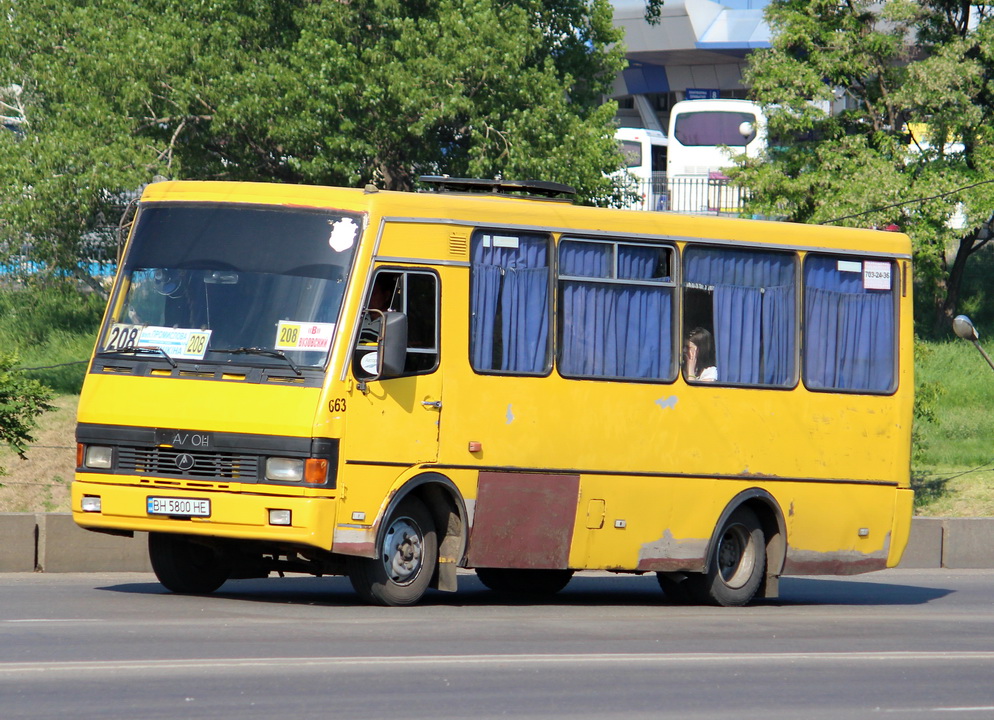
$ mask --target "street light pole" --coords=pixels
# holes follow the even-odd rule
[[[953,319],[953,328],[956,335],[961,338],[971,341],[993,370],[994,368],[994,362],[988,354],[979,343],[979,334],[972,322],[966,315],[960,315]]]

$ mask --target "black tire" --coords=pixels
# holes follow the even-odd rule
[[[376,558],[349,557],[348,562],[348,576],[355,591],[367,602],[384,606],[403,606],[417,604],[428,588],[437,564],[438,552],[436,532],[432,518],[424,504],[415,497],[406,497],[395,509],[385,525]]]
[[[214,592],[229,578],[231,571],[230,563],[221,553],[208,546],[181,535],[158,533],[149,533],[148,542],[149,556],[154,573],[162,585],[172,592],[182,594],[208,594]]]
[[[554,595],[566,587],[574,574],[574,570],[550,569],[516,569],[494,568],[476,568],[476,572],[481,582],[488,588],[498,593],[528,597],[548,597]]]
[[[740,507],[731,514],[724,524],[710,555],[707,573],[688,576],[688,587],[696,598],[703,603],[724,606],[744,606],[754,598],[762,582],[766,564],[766,552],[764,535],[759,520],[753,511],[745,507]]]

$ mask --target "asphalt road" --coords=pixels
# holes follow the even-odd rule
[[[229,582],[214,596],[172,596],[144,574],[0,574],[0,719],[267,718],[396,718],[400,720],[462,718],[745,718],[822,720],[842,718],[994,719],[994,571],[898,570],[848,578],[786,578],[778,601],[739,609],[668,605],[652,577],[577,576],[564,592],[545,604],[513,604],[496,598],[471,575],[461,577],[459,594],[432,593],[414,608],[374,608],[359,604],[346,579],[295,577]]]

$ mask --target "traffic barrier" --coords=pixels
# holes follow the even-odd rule
[[[0,572],[152,572],[147,556],[147,533],[137,532],[130,538],[86,531],[74,524],[70,513],[0,513]],[[900,568],[994,569],[994,554],[989,550],[994,544],[994,517],[976,518],[932,518],[918,517],[913,519],[909,541]]]

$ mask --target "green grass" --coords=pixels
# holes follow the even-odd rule
[[[994,412],[994,372],[970,342],[956,340],[941,342],[919,343],[916,349],[916,383],[917,391],[915,434],[915,454],[913,462],[913,486],[916,491],[916,512],[921,515],[950,516],[994,516]]]
[[[39,368],[26,371],[27,376],[43,383],[59,394],[78,394],[85,374],[86,361],[90,355],[105,303],[103,298],[92,292],[81,293],[64,281],[49,281],[14,290],[0,290],[0,347],[16,349],[19,360],[17,368]]]
[[[919,389],[919,406],[925,393],[935,393],[929,418],[919,411],[916,426],[919,445],[917,461],[924,467],[974,467],[990,463],[994,458],[994,394],[994,372],[971,344],[965,341],[920,344],[916,359],[916,384]]]

